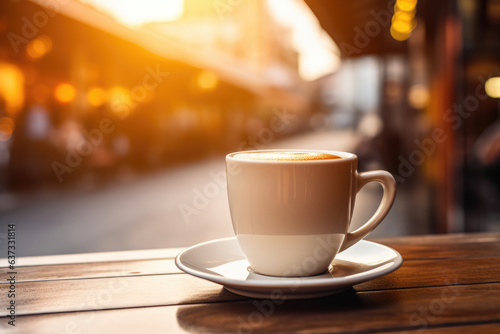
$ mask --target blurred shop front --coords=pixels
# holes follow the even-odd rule
[[[500,226],[500,149],[500,110],[498,100],[500,96],[500,0],[423,1],[411,0],[386,1],[382,0],[347,2],[335,1],[306,0],[324,28],[338,45],[343,59],[340,69],[325,80],[323,105],[335,120],[335,126],[355,129],[364,139],[357,151],[366,169],[380,168],[390,170],[398,182],[399,195],[407,198],[406,211],[411,225],[426,226],[430,232],[452,232],[498,230]]]

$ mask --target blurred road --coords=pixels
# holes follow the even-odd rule
[[[107,188],[85,193],[57,194],[34,200],[26,201],[0,212],[0,220],[6,231],[8,223],[15,223],[17,228],[17,256],[23,256],[142,249],[188,246],[200,242],[233,235],[228,208],[224,178],[224,158],[221,157],[172,168],[125,183],[113,185]],[[352,151],[359,140],[352,132],[325,132],[308,133],[270,144],[265,148],[302,148]],[[410,234],[408,223],[403,214],[404,197],[399,196],[387,219],[369,237],[383,237]],[[366,187],[358,195],[353,222],[353,228],[362,224],[375,211],[381,196],[381,191],[377,185]],[[5,232],[0,230],[0,241],[5,241]]]

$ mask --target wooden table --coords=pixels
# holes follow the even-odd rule
[[[6,259],[2,259],[0,294],[0,333],[126,333],[227,332],[254,333],[262,332],[305,333],[313,332],[392,333],[480,333],[500,333],[500,234],[459,234],[457,235],[409,237],[375,240],[398,250],[405,260],[402,267],[389,275],[357,285],[340,295],[306,300],[286,300],[279,305],[267,300],[255,300],[232,294],[218,285],[180,272],[172,261],[180,249],[172,249],[17,258],[15,293],[16,318],[15,327],[8,325],[8,299],[10,269],[6,267]]]

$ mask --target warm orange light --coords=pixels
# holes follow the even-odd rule
[[[395,6],[395,10],[394,14],[392,18],[392,23],[390,29],[391,36],[398,41],[403,41],[409,38],[416,25],[415,13],[416,11],[417,0],[397,0]]]
[[[417,0],[397,0],[395,6],[395,11],[399,11],[398,10],[406,12],[411,12],[415,10],[417,2]]]
[[[409,38],[410,37],[410,33],[402,33],[395,30],[393,26],[391,26],[390,31],[391,36],[396,40],[399,41],[403,41]]]
[[[410,87],[408,95],[408,101],[410,105],[414,108],[419,109],[423,109],[428,105],[429,97],[430,97],[428,88],[425,85],[421,84],[417,84]]]
[[[409,22],[413,20],[415,15],[415,12],[413,11],[409,13],[407,12],[402,11],[398,11],[394,13],[392,20],[392,22],[399,21],[404,21]]]
[[[217,87],[218,83],[218,77],[212,72],[206,71],[202,71],[204,72],[199,73],[197,79],[197,83],[200,88],[206,90],[211,90]]]
[[[68,103],[74,100],[76,93],[75,88],[71,85],[67,83],[62,83],[57,86],[55,90],[55,96],[58,101],[62,103]]]
[[[52,48],[52,41],[49,36],[43,35],[42,35],[30,41],[27,46],[26,51],[28,55],[31,59],[37,59],[43,56],[49,52]]]
[[[131,96],[130,91],[123,87],[119,86],[115,86],[109,90],[108,99],[108,103],[111,109],[116,113],[123,113],[124,111],[128,112],[137,104],[133,102]]]
[[[106,102],[107,98],[107,92],[101,88],[98,87],[94,87],[89,90],[87,94],[87,100],[90,105],[96,107],[98,107],[102,105]]]
[[[403,34],[407,34],[409,35],[413,29],[412,30],[412,26],[411,22],[405,21],[394,21],[391,28],[397,32]]]
[[[0,63],[0,98],[4,100],[6,105],[5,106],[7,112],[11,114],[15,113],[21,109],[24,103],[24,76],[20,69],[16,66],[11,64],[5,63]]]
[[[10,139],[12,135],[14,128],[14,121],[12,118],[8,117],[1,117],[0,120],[0,141],[6,141]]]

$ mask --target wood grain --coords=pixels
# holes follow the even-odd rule
[[[261,333],[266,332],[299,333],[351,333],[400,332],[421,333],[424,329],[430,333],[461,333],[461,325],[474,329],[499,329],[498,324],[493,322],[500,322],[500,310],[497,305],[500,298],[500,284],[485,284],[483,285],[462,285],[450,287],[438,287],[400,291],[356,292],[351,290],[337,296],[297,301],[248,300],[212,303],[200,303],[176,306],[147,307],[139,308],[29,316],[22,316],[17,319],[19,326],[8,333],[62,333],[69,329],[76,333],[219,333]]]
[[[66,254],[62,255],[37,256],[29,257],[18,257],[16,261],[16,267],[26,266],[68,264],[105,262],[118,261],[146,260],[149,259],[162,259],[173,258],[185,248],[170,248],[168,249],[136,250],[132,251],[105,252],[93,253]],[[6,258],[0,258],[0,268],[4,268],[8,266]]]
[[[496,320],[500,320],[500,310],[497,305],[500,298],[499,283],[488,285],[470,285],[416,289],[409,289],[402,291],[355,292],[349,291],[340,295],[304,301],[286,301],[281,305],[270,306],[269,302],[258,302],[218,303],[209,305],[180,306],[176,316],[182,328],[199,332],[212,332],[217,329],[222,332],[232,332],[240,324],[244,324],[253,332],[327,332],[331,333],[369,330],[374,332],[390,328],[397,331],[413,328],[417,329],[433,326]]]
[[[25,314],[67,311],[82,311],[92,309],[102,309],[144,306],[151,305],[170,305],[186,302],[192,303],[203,302],[207,296],[218,296],[221,292],[221,286],[186,274],[171,274],[167,275],[137,276],[126,275],[113,278],[95,278],[80,280],[72,279],[62,280],[17,282],[18,296],[17,301],[24,306],[20,311]],[[403,264],[401,268],[390,274],[355,286],[356,291],[373,291],[387,289],[401,289],[417,287],[457,285],[500,281],[500,258],[481,258],[477,259],[447,259],[423,261],[411,261]],[[1,284],[0,289],[0,300],[2,304],[6,303],[8,284]],[[221,293],[230,299],[243,299],[224,291]],[[0,316],[7,312],[0,309]]]
[[[473,243],[459,244],[447,244],[439,245],[441,244],[427,245],[392,245],[389,243],[386,244],[399,252],[403,257],[407,261],[431,259],[454,258],[479,257],[500,256],[500,241],[498,242],[493,242],[478,244]]]
[[[417,258],[454,257],[469,256],[473,255],[478,256],[500,255],[500,233],[478,233],[476,234],[464,234],[417,236],[412,236],[393,238],[385,238],[373,239],[373,241],[387,245],[394,248],[400,252],[406,260]],[[173,258],[185,248],[169,248],[162,249],[126,251],[93,253],[68,254],[60,255],[25,257],[21,257],[17,259],[17,267],[26,266],[49,265],[106,262]],[[7,264],[6,258],[0,258],[0,268],[6,268]]]
[[[500,333],[500,233],[464,235],[409,237],[377,240],[398,250],[405,259],[402,267],[393,273],[359,285],[339,295],[307,300],[254,300],[232,294],[216,284],[184,274],[175,267],[173,258],[181,249],[103,253],[95,255],[88,254],[26,258],[17,269],[18,281],[16,285],[17,324],[15,328],[6,325],[6,317],[0,321],[0,330],[7,329],[9,333],[109,333],[166,332],[170,333],[229,332],[254,333],[264,332],[309,333],[329,332],[334,333],[392,333],[397,332],[424,333]],[[0,270],[4,283],[0,285],[0,305],[8,305],[7,293],[10,284],[5,283],[6,268]],[[7,315],[6,307],[0,307],[0,315]]]
[[[245,324],[253,332],[323,332],[376,331],[390,329],[399,331],[409,328],[416,329],[439,325],[500,320],[500,310],[497,305],[500,298],[499,283],[489,285],[467,285],[418,289],[407,289],[403,291],[354,292],[349,291],[340,295],[303,301],[287,301],[280,305],[271,305],[262,301],[258,302],[220,303],[209,305],[192,305],[179,307],[177,315],[180,326],[186,329],[194,329],[198,332],[212,332],[216,329],[225,332],[232,332],[239,322]]]
[[[362,291],[384,289],[396,289],[418,287],[423,287],[445,285],[486,283],[495,283],[500,282],[500,257],[489,258],[467,258],[431,260],[409,261],[405,261],[399,269],[392,273],[376,279],[356,285],[355,290]]]
[[[486,323],[470,324],[466,325],[458,324],[449,325],[445,324],[441,326],[428,327],[424,329],[420,328],[416,328],[405,329],[402,334],[453,334],[461,333],[472,334],[494,334],[500,333],[500,321],[495,321],[491,323]],[[390,332],[376,332],[379,334],[394,334],[394,330]]]
[[[183,273],[176,267],[173,259],[160,259],[158,260],[126,261],[112,262],[81,263],[73,264],[48,265],[43,267],[37,266],[18,267],[16,270],[18,274],[18,282],[66,279],[96,278],[146,275]],[[7,273],[11,270],[7,268],[0,268],[0,284],[5,283],[8,277]]]
[[[432,260],[425,260],[405,261],[400,269],[388,275],[356,286],[357,291],[430,286],[456,284],[467,284],[485,282],[500,282],[500,257],[488,257],[482,258],[472,257],[470,258],[443,258]],[[175,266],[173,258],[164,260],[125,261],[117,262],[105,262],[78,264],[54,265],[41,267],[37,266],[21,267],[17,269],[19,283],[49,280],[74,279],[84,279],[140,276],[178,274],[183,273]],[[0,286],[6,283],[8,268],[0,269]]]
[[[500,241],[500,233],[495,233],[490,232],[486,233],[466,233],[444,234],[425,235],[409,236],[404,236],[393,238],[378,238],[373,240],[377,242],[387,243],[393,245],[414,245],[421,244],[419,245],[448,244],[460,244],[475,243],[479,244]]]
[[[465,234],[449,235],[417,236],[396,238],[380,239],[372,240],[393,248],[399,252],[403,257],[407,261],[422,259],[430,259],[468,257],[479,257],[500,256],[500,234]]]
[[[18,315],[29,314],[50,313],[68,311],[84,311],[119,308],[149,306],[168,305],[199,302],[200,300],[209,302],[213,301],[240,300],[244,298],[225,291],[220,285],[196,278],[186,274],[179,275],[165,275],[121,277],[72,280],[62,280],[16,283],[16,303],[23,306],[18,309]],[[0,306],[8,303],[7,296],[8,284],[1,284],[0,289]],[[5,316],[8,309],[1,307],[0,316]]]

